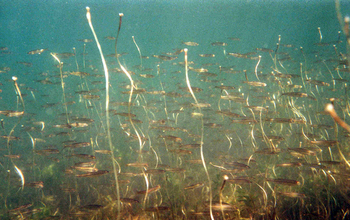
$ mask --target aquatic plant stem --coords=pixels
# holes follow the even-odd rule
[[[135,40],[135,38],[136,37],[132,36],[133,41],[139,53],[141,64],[141,68],[140,69],[142,73],[142,56],[141,51],[138,45]]]
[[[18,86],[17,79],[19,79],[15,76],[13,76],[12,79],[14,82],[15,91],[16,93],[20,98],[22,104],[23,110],[23,114],[21,114],[18,121],[11,130],[7,138],[7,148],[10,155],[11,153],[10,149],[9,144],[11,137],[12,133],[13,135],[14,130],[21,121],[23,117],[25,111],[25,107],[22,95],[20,90]],[[18,99],[17,100],[18,102]]]
[[[122,22],[122,18],[124,15],[123,13],[119,13],[119,19],[120,17],[119,24],[116,40],[115,43],[115,56],[120,67],[124,73],[128,78],[130,81],[130,94],[128,104],[128,115],[129,121],[133,128],[137,136],[139,141],[140,151],[142,151],[143,143],[142,145],[142,140],[138,132],[135,127],[133,122],[131,119],[131,103],[132,99],[133,91],[135,87],[134,82],[131,76],[125,68],[121,63],[118,56],[117,51],[117,46],[118,38],[120,31]]]
[[[62,90],[63,102],[64,103],[66,103],[65,90],[65,84],[63,80],[63,74],[62,70],[63,66],[63,62],[61,62],[57,56],[53,53],[50,53],[50,55],[54,57],[54,58],[59,64],[60,73],[61,85]],[[68,109],[67,105],[65,104],[64,107],[65,105],[66,120],[67,124],[69,124]],[[75,48],[74,51],[75,53]]]
[[[203,116],[201,116],[201,136],[200,149],[201,159],[205,172],[207,176],[209,189],[209,200],[210,204],[209,209],[210,207],[210,216],[212,220],[214,220],[213,212],[212,207],[212,194],[211,181],[206,165],[204,157],[203,149],[204,131],[204,127]],[[188,75],[188,54],[187,56],[188,49],[186,48],[184,49],[185,57],[184,55],[185,62],[185,66],[186,82],[189,90],[196,104],[201,115],[201,109],[191,87]]]
[[[329,113],[334,120],[336,122],[342,127],[349,132],[350,132],[350,126],[340,118],[337,114],[334,109],[334,107],[331,103],[327,104],[325,108],[325,112]]]
[[[334,120],[336,124],[337,123],[342,127],[349,132],[350,132],[350,126],[345,122],[341,119],[340,118],[337,114],[334,109],[334,105],[329,103],[328,103],[325,108],[325,112],[329,113]],[[337,143],[337,148],[342,159],[344,160],[348,167],[350,167],[350,164],[341,151],[339,145],[339,143]]]
[[[11,136],[13,133],[15,129],[20,123],[23,117],[25,111],[25,107],[22,95],[17,82],[18,78],[15,76],[13,76],[12,79],[14,82],[15,91],[17,95],[17,103],[18,101],[18,96],[19,96],[21,101],[23,110],[23,114],[20,114],[20,116],[17,122],[12,128],[7,138],[7,147],[9,155],[11,154],[10,146],[10,142]],[[20,177],[22,182],[22,192],[24,188],[25,179],[24,181],[24,176],[22,172],[16,165],[13,161],[13,159],[11,159],[11,162],[13,166],[14,166],[17,173]],[[5,195],[4,204],[7,210],[8,207],[7,204],[7,200],[10,190],[10,170],[7,170],[8,174],[8,178],[7,191]]]
[[[96,43],[100,53],[103,66],[105,75],[106,95],[106,104],[105,108],[106,112],[106,119],[107,133],[109,145],[111,152],[112,161],[114,174],[115,178],[117,195],[117,206],[118,212],[117,219],[120,219],[120,213],[121,209],[120,200],[120,196],[118,178],[118,173],[117,173],[114,155],[111,137],[110,131],[109,110],[109,76],[107,67],[106,62],[103,55],[102,50],[95,32],[92,24],[91,19],[90,8],[86,7],[87,12],[86,16],[90,27],[94,37],[96,41]]]

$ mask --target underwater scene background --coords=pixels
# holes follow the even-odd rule
[[[348,87],[349,74],[348,61],[350,44],[348,15],[350,11],[350,1],[273,1],[200,0],[156,1],[147,0],[133,1],[15,1],[1,1],[0,8],[0,194],[0,219],[348,219],[350,204],[350,158],[349,131],[344,123],[333,120],[335,112],[324,106],[333,107],[342,121],[350,122]],[[104,67],[97,42],[100,44],[108,71]],[[87,19],[87,6],[92,23],[98,42]]]

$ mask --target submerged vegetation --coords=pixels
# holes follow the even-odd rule
[[[100,37],[94,30],[94,12],[87,7],[87,19],[92,35],[78,41],[85,44],[81,55],[73,47],[71,52],[36,49],[27,52],[29,56],[46,56],[51,66],[37,77],[30,88],[26,84],[26,75],[11,71],[11,66],[1,66],[0,74],[12,76],[10,80],[1,80],[0,86],[1,150],[0,219],[344,219],[348,218],[350,206],[350,162],[349,127],[350,107],[347,85],[350,71],[348,60],[350,43],[349,17],[343,18],[336,3],[338,16],[343,29],[334,35],[334,39],[324,41],[321,27],[314,27],[318,36],[313,44],[300,47],[284,42],[283,35],[276,36],[275,48],[257,48],[246,51],[234,51],[230,44],[244,44],[244,40],[233,36],[223,43],[214,39],[206,45],[191,41],[178,42],[177,48],[157,54],[144,54],[137,36],[131,38],[134,44],[139,56],[134,58],[140,64],[129,67],[123,58],[127,53],[118,53],[121,43],[117,38],[123,34],[123,13],[119,14],[119,27],[115,36]],[[114,42],[115,54],[103,54],[102,40]],[[100,56],[85,53],[86,47],[98,47]],[[32,63],[17,60],[16,64],[32,69]],[[3,45],[2,56],[10,55],[10,49]],[[308,46],[318,49],[313,52],[305,53]],[[2,106],[12,106],[5,110]]]

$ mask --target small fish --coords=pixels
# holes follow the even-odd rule
[[[281,151],[281,149],[279,148],[272,149],[270,148],[263,148],[254,152],[258,154],[269,155],[275,155],[280,153]]]
[[[65,128],[70,129],[73,127],[71,125],[67,124],[63,124],[59,125],[53,125],[54,128]]]
[[[34,55],[35,54],[40,54],[49,49],[37,49],[35,50],[30,51],[26,54]]]
[[[153,78],[156,76],[149,74],[139,74],[141,77],[146,78]]]
[[[230,110],[225,110],[223,111],[216,111],[216,113],[222,115],[230,117],[237,117],[235,118],[243,117],[241,115],[228,111]]]
[[[265,121],[269,122],[278,123],[292,123],[292,120],[294,119],[288,118],[265,118]]]
[[[143,168],[144,167],[148,167],[148,164],[146,163],[140,163],[134,162],[136,163],[130,163],[126,164],[126,166],[133,167],[139,167]]]
[[[298,153],[302,155],[307,155],[316,156],[316,152],[312,150],[305,148],[288,148],[288,150],[294,152]]]
[[[129,198],[120,198],[120,200],[121,202],[130,204],[135,203],[139,203],[139,201],[135,199]]]
[[[32,63],[26,62],[16,62],[18,63],[28,67],[31,67],[32,65]]]
[[[310,141],[310,144],[320,145],[323,146],[333,146],[339,142],[335,140],[313,140],[315,141]]]
[[[63,53],[52,53],[55,55],[61,58],[68,58],[72,56],[76,56],[75,55],[74,53],[65,52]]]
[[[145,89],[134,89],[133,92],[134,96],[136,94],[141,94],[147,92]],[[131,94],[131,91],[125,91],[123,92],[121,93],[123,94]]]
[[[215,57],[215,54],[199,54],[200,57]]]
[[[116,113],[113,115],[117,115],[125,117],[129,117],[133,118],[137,116],[134,114],[129,113],[125,113],[121,112],[122,113]]]
[[[210,44],[213,46],[226,46],[229,44],[222,42],[214,42]]]
[[[266,83],[255,81],[242,81],[242,83],[248,84],[248,85],[256,87],[265,87],[268,85]]]
[[[225,96],[220,96],[220,99],[227,100],[229,100],[240,103],[246,103],[246,99],[242,98],[244,97],[233,95],[223,95]]]
[[[242,163],[236,162],[226,162],[224,163],[230,166],[239,167],[240,168],[249,169],[251,168],[247,165]]]
[[[94,41],[91,39],[78,39],[78,41],[86,43]]]
[[[65,188],[61,190],[64,192],[69,193],[76,192],[76,189],[72,188]]]
[[[267,52],[271,53],[274,52],[272,49],[264,48],[256,48],[257,51]]]
[[[39,80],[35,81],[45,85],[49,85],[53,84],[53,82],[49,80],[45,79],[43,80]]]
[[[202,108],[207,108],[211,107],[211,104],[207,103],[191,103],[192,108],[193,107]]]
[[[203,89],[196,87],[191,87],[192,91],[195,93],[197,93],[203,91]],[[190,91],[188,87],[179,87],[179,89],[185,91],[190,92]]]
[[[91,84],[93,85],[97,85],[104,84],[104,82],[100,81],[92,81]]]
[[[276,164],[276,167],[299,167],[303,165],[299,162],[285,162],[287,163]]]
[[[72,156],[84,159],[93,159],[91,160],[96,159],[96,157],[92,155],[84,154],[73,154],[69,155]]]
[[[115,40],[117,38],[112,36],[111,36],[108,36],[104,37],[105,39],[110,40]]]
[[[294,45],[290,44],[280,44],[280,46],[289,48],[296,47]]]
[[[16,212],[17,212],[23,209],[26,209],[32,206],[34,204],[27,204],[20,206],[16,208],[9,210],[8,211],[9,213]]]
[[[182,138],[170,135],[160,135],[159,138],[163,138],[167,140],[169,140],[180,143],[182,142]]]
[[[158,58],[164,61],[169,61],[177,59],[179,57],[174,56],[174,57],[163,55],[153,55],[153,57]]]
[[[95,165],[96,163],[96,161],[90,161],[86,162],[83,162],[75,163],[73,167],[71,168],[84,167],[90,167]]]
[[[191,115],[191,117],[195,117],[193,118],[198,117],[199,118],[205,116],[201,113],[196,112],[192,112]]]
[[[181,155],[188,155],[192,154],[192,151],[183,149],[175,149],[173,150],[169,150],[169,152],[171,152]]]
[[[24,113],[24,111],[18,111],[7,110],[3,111],[0,111],[0,114],[2,114],[8,117],[15,117],[22,116]]]
[[[271,182],[278,184],[292,186],[300,185],[300,182],[296,180],[286,179],[276,178],[278,179],[271,179],[267,178],[266,181]]]
[[[79,128],[83,127],[87,127],[90,125],[88,123],[78,122],[73,122],[75,123],[70,123],[68,124],[72,127]]]
[[[95,153],[106,154],[111,154],[111,151],[109,150],[95,150]]]
[[[250,109],[254,111],[260,112],[261,111],[267,111],[268,109],[268,108],[261,106],[243,106]]]
[[[73,116],[75,117],[71,117],[71,119],[79,123],[90,123],[94,122],[94,119],[86,118],[81,117],[83,118],[81,118],[77,117]]]
[[[178,173],[181,173],[185,172],[185,169],[181,168],[172,168],[168,167],[164,169],[168,172]]]
[[[227,53],[228,55],[239,58],[248,58],[248,56],[244,54],[236,53]]]
[[[18,155],[2,155],[5,157],[12,159],[18,159],[22,156]]]
[[[25,186],[35,188],[44,188],[44,182],[42,181],[38,181],[36,182],[26,183]]]
[[[165,91],[148,91],[147,94],[154,95],[165,95],[166,94]]]
[[[198,69],[191,67],[189,67],[189,70],[199,73],[204,73],[210,71],[208,69],[202,68],[196,68]]]
[[[20,140],[21,138],[15,136],[11,136],[3,135],[4,136],[0,136],[2,138],[12,140]]]
[[[45,155],[54,154],[58,154],[59,152],[59,150],[55,149],[45,149],[41,150],[34,150],[35,153],[39,155]]]
[[[205,123],[204,125],[205,127],[214,128],[222,128],[222,124],[210,123]]]
[[[198,184],[193,184],[183,188],[185,189],[183,190],[187,190],[199,188],[204,186],[204,184],[202,183],[196,183]]]
[[[91,94],[91,91],[88,91],[84,90],[82,91],[77,91],[74,93],[82,95],[87,95]]]
[[[232,120],[232,123],[247,124],[257,124],[258,122],[258,121],[252,118],[244,118],[242,119],[236,119]]]
[[[137,191],[137,194],[146,194],[147,193],[148,194],[153,193],[158,191],[161,187],[162,186],[158,185],[152,188],[147,189],[149,190]]]
[[[238,209],[235,206],[224,202],[214,201],[212,203],[212,209],[216,211],[235,211]],[[206,208],[209,208],[210,207],[210,203],[208,202],[206,202],[205,205]]]
[[[72,105],[76,103],[75,101],[72,101],[63,103],[61,104],[64,106]]]
[[[102,175],[107,174],[110,172],[106,170],[97,170],[99,171],[87,173],[74,175],[77,177],[97,177]]]
[[[304,198],[305,196],[306,195],[302,193],[292,192],[279,192],[278,194],[292,198]]]
[[[192,160],[187,160],[188,163],[193,164],[202,164],[202,160],[198,159],[190,159]]]
[[[235,177],[233,178],[227,179],[226,182],[234,184],[245,184],[249,183],[248,184],[252,183],[251,179],[250,181],[248,177]]]
[[[232,86],[226,86],[222,85],[220,86],[215,86],[215,88],[218,88],[222,90],[232,90],[236,88]]]
[[[75,167],[71,167],[74,169],[82,172],[89,173],[100,171],[95,167],[85,167],[73,166]]]
[[[175,92],[169,92],[164,95],[175,98],[180,98],[183,96],[179,93]]]
[[[80,148],[84,147],[91,146],[91,143],[89,142],[78,142],[76,143],[68,144],[63,147],[66,148]]]
[[[340,161],[320,161],[321,164],[334,165],[339,165],[343,163]]]
[[[201,77],[207,80],[204,82],[209,82],[209,80],[205,78],[210,77],[216,77],[217,75],[218,74],[207,72],[203,73],[199,73],[199,75],[203,76]]]
[[[189,46],[198,46],[199,44],[195,42],[182,42],[182,44]]]
[[[85,72],[77,71],[73,71],[68,74],[70,74],[76,76],[89,76],[90,74]]]
[[[98,95],[93,95],[89,94],[91,95],[82,95],[83,98],[89,100],[96,100],[100,99],[100,96]]]
[[[306,97],[316,101],[316,98],[314,96],[310,95],[306,94],[308,93],[296,92],[288,92],[286,93],[282,93],[281,96],[285,96],[298,97]]]

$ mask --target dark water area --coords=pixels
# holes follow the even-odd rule
[[[349,47],[346,36],[348,26],[344,21],[350,10],[349,1],[334,1],[201,1],[197,0],[163,1],[15,1],[0,2],[0,219],[347,219],[350,207],[349,192],[350,158],[349,134],[345,125],[336,123],[325,109],[326,104],[332,103],[341,120],[349,123],[348,68]],[[98,46],[87,20],[87,5],[90,9],[92,22],[108,68],[105,73]],[[121,28],[117,39],[118,27],[121,23]]]

